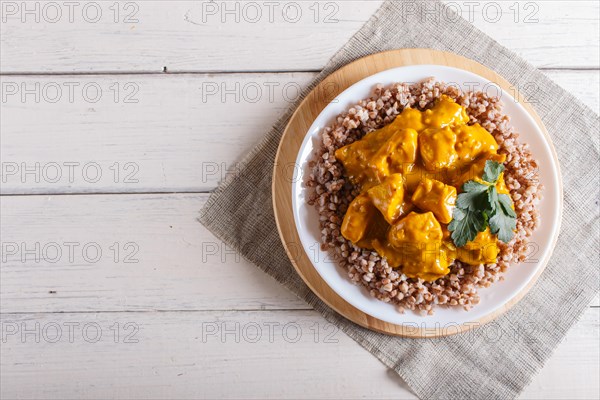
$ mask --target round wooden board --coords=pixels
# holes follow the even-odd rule
[[[411,337],[436,337],[459,333],[473,328],[473,322],[483,324],[492,320],[507,310],[521,299],[533,285],[546,266],[542,265],[527,287],[501,308],[481,319],[449,330],[417,328],[413,326],[394,325],[368,315],[348,303],[329,287],[316,270],[308,256],[300,246],[294,246],[295,253],[291,251],[287,243],[301,243],[295,224],[292,207],[292,182],[288,166],[294,164],[303,140],[313,122],[330,101],[353,84],[376,73],[396,67],[411,65],[428,64],[451,66],[472,72],[494,82],[513,95],[526,109],[534,119],[545,135],[551,145],[551,140],[540,118],[533,109],[514,89],[510,83],[493,71],[474,61],[452,53],[428,49],[400,49],[371,55],[348,64],[325,78],[304,100],[292,116],[283,134],[276,157],[273,176],[272,191],[275,217],[281,239],[288,255],[297,272],[316,295],[337,312],[346,318],[366,328],[391,335]],[[552,146],[554,158],[558,166],[558,159]]]

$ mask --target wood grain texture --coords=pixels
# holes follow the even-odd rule
[[[188,192],[210,191],[229,173],[234,173],[239,167],[237,163],[254,145],[295,99],[299,88],[305,88],[315,73],[261,73],[257,74],[132,75],[56,76],[1,76],[0,82],[6,88],[16,88],[17,92],[0,103],[0,141],[0,155],[3,165],[0,192],[6,194],[45,193]],[[572,92],[593,110],[599,111],[600,72],[596,71],[546,71],[553,80]],[[95,85],[104,90],[96,103],[91,102]],[[57,86],[62,90],[60,99],[54,103],[50,102],[54,95],[51,90]],[[91,162],[99,165],[103,176],[95,183],[96,167]],[[73,167],[73,179],[69,179],[68,163],[80,163]],[[23,99],[22,87],[34,90]],[[57,169],[52,163],[58,164],[61,177],[54,181]],[[129,93],[137,103],[124,103]],[[75,89],[70,102],[69,85]],[[90,92],[88,98],[83,89],[87,84]],[[35,101],[36,84],[40,101]],[[119,174],[114,175],[117,162]]]
[[[451,66],[472,72],[496,84],[506,91],[513,93],[513,97],[521,104],[536,122],[551,148],[555,165],[560,164],[550,138],[540,118],[530,104],[516,91],[511,92],[511,84],[492,70],[476,62],[452,53],[426,49],[402,49],[373,54],[355,61],[341,68],[326,78],[309,93],[292,116],[282,136],[275,161],[272,188],[274,213],[281,240],[296,270],[313,292],[330,307],[348,319],[368,329],[393,335],[413,337],[435,337],[459,333],[470,329],[468,324],[463,324],[455,331],[450,333],[446,330],[437,328],[424,328],[416,329],[402,325],[396,325],[380,320],[365,313],[350,304],[328,286],[316,270],[309,256],[303,251],[291,251],[287,244],[301,242],[294,220],[292,204],[292,181],[286,171],[287,166],[295,163],[303,140],[313,121],[328,104],[329,100],[322,95],[326,88],[335,87],[335,93],[331,96],[336,96],[355,83],[378,72],[399,66],[429,64]],[[543,271],[550,256],[541,261],[536,274],[525,287],[505,305],[475,321],[483,325],[506,311],[520,300],[529,290]],[[562,181],[559,170],[558,181],[560,185],[560,203],[557,211],[559,222],[562,214]],[[552,249],[557,241],[559,230],[557,228],[551,243]]]
[[[3,164],[1,193],[41,193],[210,191],[229,173],[234,173],[240,166],[235,162],[251,148],[296,99],[301,88],[306,87],[314,73],[288,73],[283,74],[170,75],[18,76],[1,76],[0,83],[8,90],[16,90],[15,95],[5,91],[6,100],[1,103],[0,133],[2,144],[0,154]],[[29,88],[33,94],[24,94]],[[96,179],[97,170],[102,174]]]
[[[6,332],[18,329],[16,334],[6,334],[0,354],[1,377],[0,398],[83,399],[113,398],[152,399],[224,398],[315,399],[416,399],[404,383],[375,358],[342,332],[337,331],[313,310],[280,311],[204,311],[200,312],[15,314],[3,314],[0,321]],[[599,371],[598,354],[593,351],[599,339],[599,309],[589,309],[575,328],[569,332],[545,367],[521,395],[521,399],[597,399],[599,392],[598,375]],[[35,323],[39,324],[39,343],[35,342]],[[73,327],[73,337],[70,341],[67,323]],[[62,334],[58,340],[56,326],[61,327]],[[24,328],[34,332],[21,337]],[[101,332],[101,338],[95,344],[96,332]],[[138,332],[130,337],[137,326]],[[119,335],[115,343],[117,327]]]
[[[0,270],[2,312],[18,313],[170,311],[177,310],[260,310],[309,309],[308,305],[230,249],[195,220],[209,194],[133,194],[122,195],[1,196],[0,200],[2,255]],[[83,246],[88,243],[99,243],[104,255],[99,261],[94,261],[94,248],[90,247],[88,261],[83,256]],[[134,248],[123,249],[125,245],[132,242],[138,246],[138,252],[126,263],[125,256],[133,253]],[[79,243],[71,261],[66,241]],[[61,258],[51,263],[56,256],[54,243],[58,243],[63,254]],[[111,245],[118,242],[119,256],[116,262]],[[597,298],[591,305],[600,306]],[[34,249],[39,242],[39,251]]]
[[[349,398],[417,399],[398,377],[346,335],[329,324],[312,309],[280,312],[220,311],[195,312],[67,314],[21,314],[1,315],[2,323],[8,331],[15,325],[32,330],[40,323],[40,343],[35,343],[35,334],[29,334],[23,341],[20,334],[7,336],[0,359],[3,373],[0,394],[1,398],[88,399],[110,398],[169,399],[241,399]],[[56,336],[54,323],[63,328],[62,337],[55,343],[49,343]],[[73,327],[74,337],[70,344],[66,323],[79,324]],[[87,341],[95,339],[97,326],[102,335],[97,344]],[[116,323],[120,334],[115,343]],[[83,331],[86,324],[90,324],[85,337]],[[131,337],[136,327],[140,330]]]
[[[0,397],[5,398],[360,398],[414,398],[401,380],[345,335],[337,333],[338,344],[315,342],[309,328],[326,322],[290,293],[246,261],[240,260],[194,220],[207,194],[140,194],[80,196],[0,196],[2,243],[98,242],[106,255],[98,262],[85,262],[78,251],[76,261],[16,261],[14,254],[0,263],[0,316],[3,334],[8,323],[100,323],[104,339],[95,345],[77,338],[73,343],[7,339],[0,344]],[[138,23],[122,23],[133,9],[119,5],[119,23],[113,23],[112,2],[100,2],[104,16],[97,24],[83,21],[80,1],[73,22],[19,22],[20,13],[0,20],[0,82],[51,84],[39,102],[15,100],[21,93],[4,98],[9,88],[2,86],[0,108],[1,162],[98,162],[104,175],[95,183],[82,179],[80,166],[73,182],[7,178],[0,181],[1,194],[209,191],[259,139],[289,104],[280,88],[288,83],[305,86],[315,73],[290,74],[282,71],[319,70],[334,52],[365,22],[380,2],[336,1],[338,22],[325,24],[325,2],[321,2],[319,22],[312,21],[311,2],[302,3],[304,18],[292,25],[279,18],[274,22],[235,23],[230,15],[224,24],[219,14],[202,23],[202,2],[136,2]],[[511,2],[500,2],[504,16],[496,23],[484,20],[480,4],[473,15],[475,25],[537,66],[560,69],[545,72],[598,112],[598,2],[588,0],[569,3],[536,1],[538,22],[523,20],[532,10],[519,1],[518,23]],[[521,397],[599,399],[598,369],[598,297]],[[299,322],[305,334],[297,344],[278,339],[271,343],[234,342],[231,335],[224,341],[202,343],[202,322],[236,324]],[[113,343],[110,328],[115,322],[140,324],[139,344]],[[223,102],[219,94],[237,84],[251,88],[257,82],[264,95],[255,103],[229,94]],[[120,261],[125,256],[122,246],[132,240],[138,243],[137,263],[114,262],[109,244],[120,243]],[[104,92],[97,103],[83,98],[81,87],[96,82]],[[136,163],[138,182],[125,182],[126,162]],[[47,100],[54,82],[63,88],[63,97],[55,104]],[[204,84],[218,83],[219,92],[202,101]],[[267,84],[277,85],[273,102],[268,100]],[[69,102],[67,85],[76,85],[74,102]],[[136,104],[123,101],[135,91],[137,83]],[[205,74],[173,75],[164,72],[172,72],[210,72]],[[111,167],[117,161],[120,174],[116,182]],[[273,73],[237,74],[233,71],[269,71]],[[459,1],[463,17],[470,17],[466,5]],[[127,71],[149,75],[121,75]],[[119,75],[84,75],[115,72]],[[26,76],[30,73],[59,74]]]
[[[88,2],[81,2],[69,20],[69,9],[60,6],[61,18],[54,22],[56,11],[44,8],[45,2],[39,2],[39,11],[24,15],[21,7],[2,11],[7,20],[0,25],[1,56],[0,71],[4,73],[39,72],[113,72],[134,71],[160,73],[166,67],[168,71],[247,71],[320,70],[335,51],[343,45],[366,21],[379,6],[380,1],[319,1],[316,7],[312,1],[291,2],[287,1],[278,2],[272,13],[265,2],[257,2],[259,10],[244,9],[244,2],[216,2],[216,9],[205,2],[179,1],[167,2],[137,1],[120,3],[117,13],[112,2],[99,2],[101,17],[94,23],[96,8],[84,8]],[[466,1],[448,1],[467,20],[538,67],[569,68],[599,68],[598,18],[600,4],[592,0],[570,2],[567,8],[561,1],[542,1],[533,2],[483,1],[474,3]],[[299,17],[295,8],[292,3],[300,5]]]
[[[2,312],[74,312],[178,310],[231,310],[306,309],[310,307],[209,233],[196,219],[208,195],[180,195],[23,196],[0,197],[2,252],[2,262],[0,271]],[[97,260],[96,249],[100,249],[101,255]]]

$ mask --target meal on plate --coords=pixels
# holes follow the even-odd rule
[[[430,79],[417,84],[398,83],[386,88],[378,84],[372,97],[364,100],[337,117],[336,121],[322,131],[322,145],[310,163],[311,173],[306,185],[310,188],[309,204],[314,204],[320,214],[321,248],[333,251],[353,282],[364,285],[375,298],[396,304],[400,312],[409,309],[431,314],[436,305],[460,306],[467,310],[479,302],[478,288],[487,287],[500,279],[510,264],[524,261],[531,251],[527,239],[538,225],[539,217],[536,208],[542,188],[539,184],[537,166],[527,144],[518,142],[518,134],[509,126],[509,117],[503,114],[500,99],[478,92],[461,92],[456,87]]]

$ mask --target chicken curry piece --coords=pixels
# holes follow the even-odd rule
[[[455,248],[446,226],[451,222],[457,195],[467,180],[480,180],[487,160],[505,162],[505,156],[497,154],[498,146],[492,135],[478,124],[468,125],[469,119],[465,109],[444,94],[432,108],[424,111],[407,108],[384,128],[368,133],[361,139],[337,150],[335,156],[343,165],[350,181],[361,189],[361,193],[351,202],[343,220],[341,232],[344,237],[360,247],[377,251],[394,268],[399,268],[407,277],[433,281],[449,273],[449,266],[456,259],[472,265],[495,262],[499,251],[496,237],[487,229],[463,247]],[[497,193],[509,193],[501,175],[496,184]]]

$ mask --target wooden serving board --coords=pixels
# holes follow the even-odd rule
[[[425,64],[441,65],[455,67],[475,73],[497,84],[510,93],[526,108],[551,143],[550,139],[541,120],[534,110],[512,86],[509,82],[490,69],[474,61],[452,53],[428,49],[401,49],[374,54],[350,63],[333,73],[316,86],[300,105],[291,118],[283,134],[276,157],[273,176],[272,191],[275,216],[281,239],[289,257],[297,272],[316,295],[334,310],[348,319],[366,328],[392,335],[411,337],[435,337],[459,333],[469,329],[473,329],[473,325],[461,325],[455,330],[447,330],[420,328],[392,324],[373,317],[352,306],[331,289],[321,277],[305,252],[297,246],[292,253],[285,243],[301,243],[295,224],[292,207],[292,181],[289,177],[289,171],[286,167],[295,162],[304,138],[315,119],[333,98],[355,83],[378,72],[402,66]],[[545,268],[545,264],[539,268],[538,272],[529,285],[510,301],[498,310],[475,322],[482,324],[492,320],[518,302],[532,286]]]

